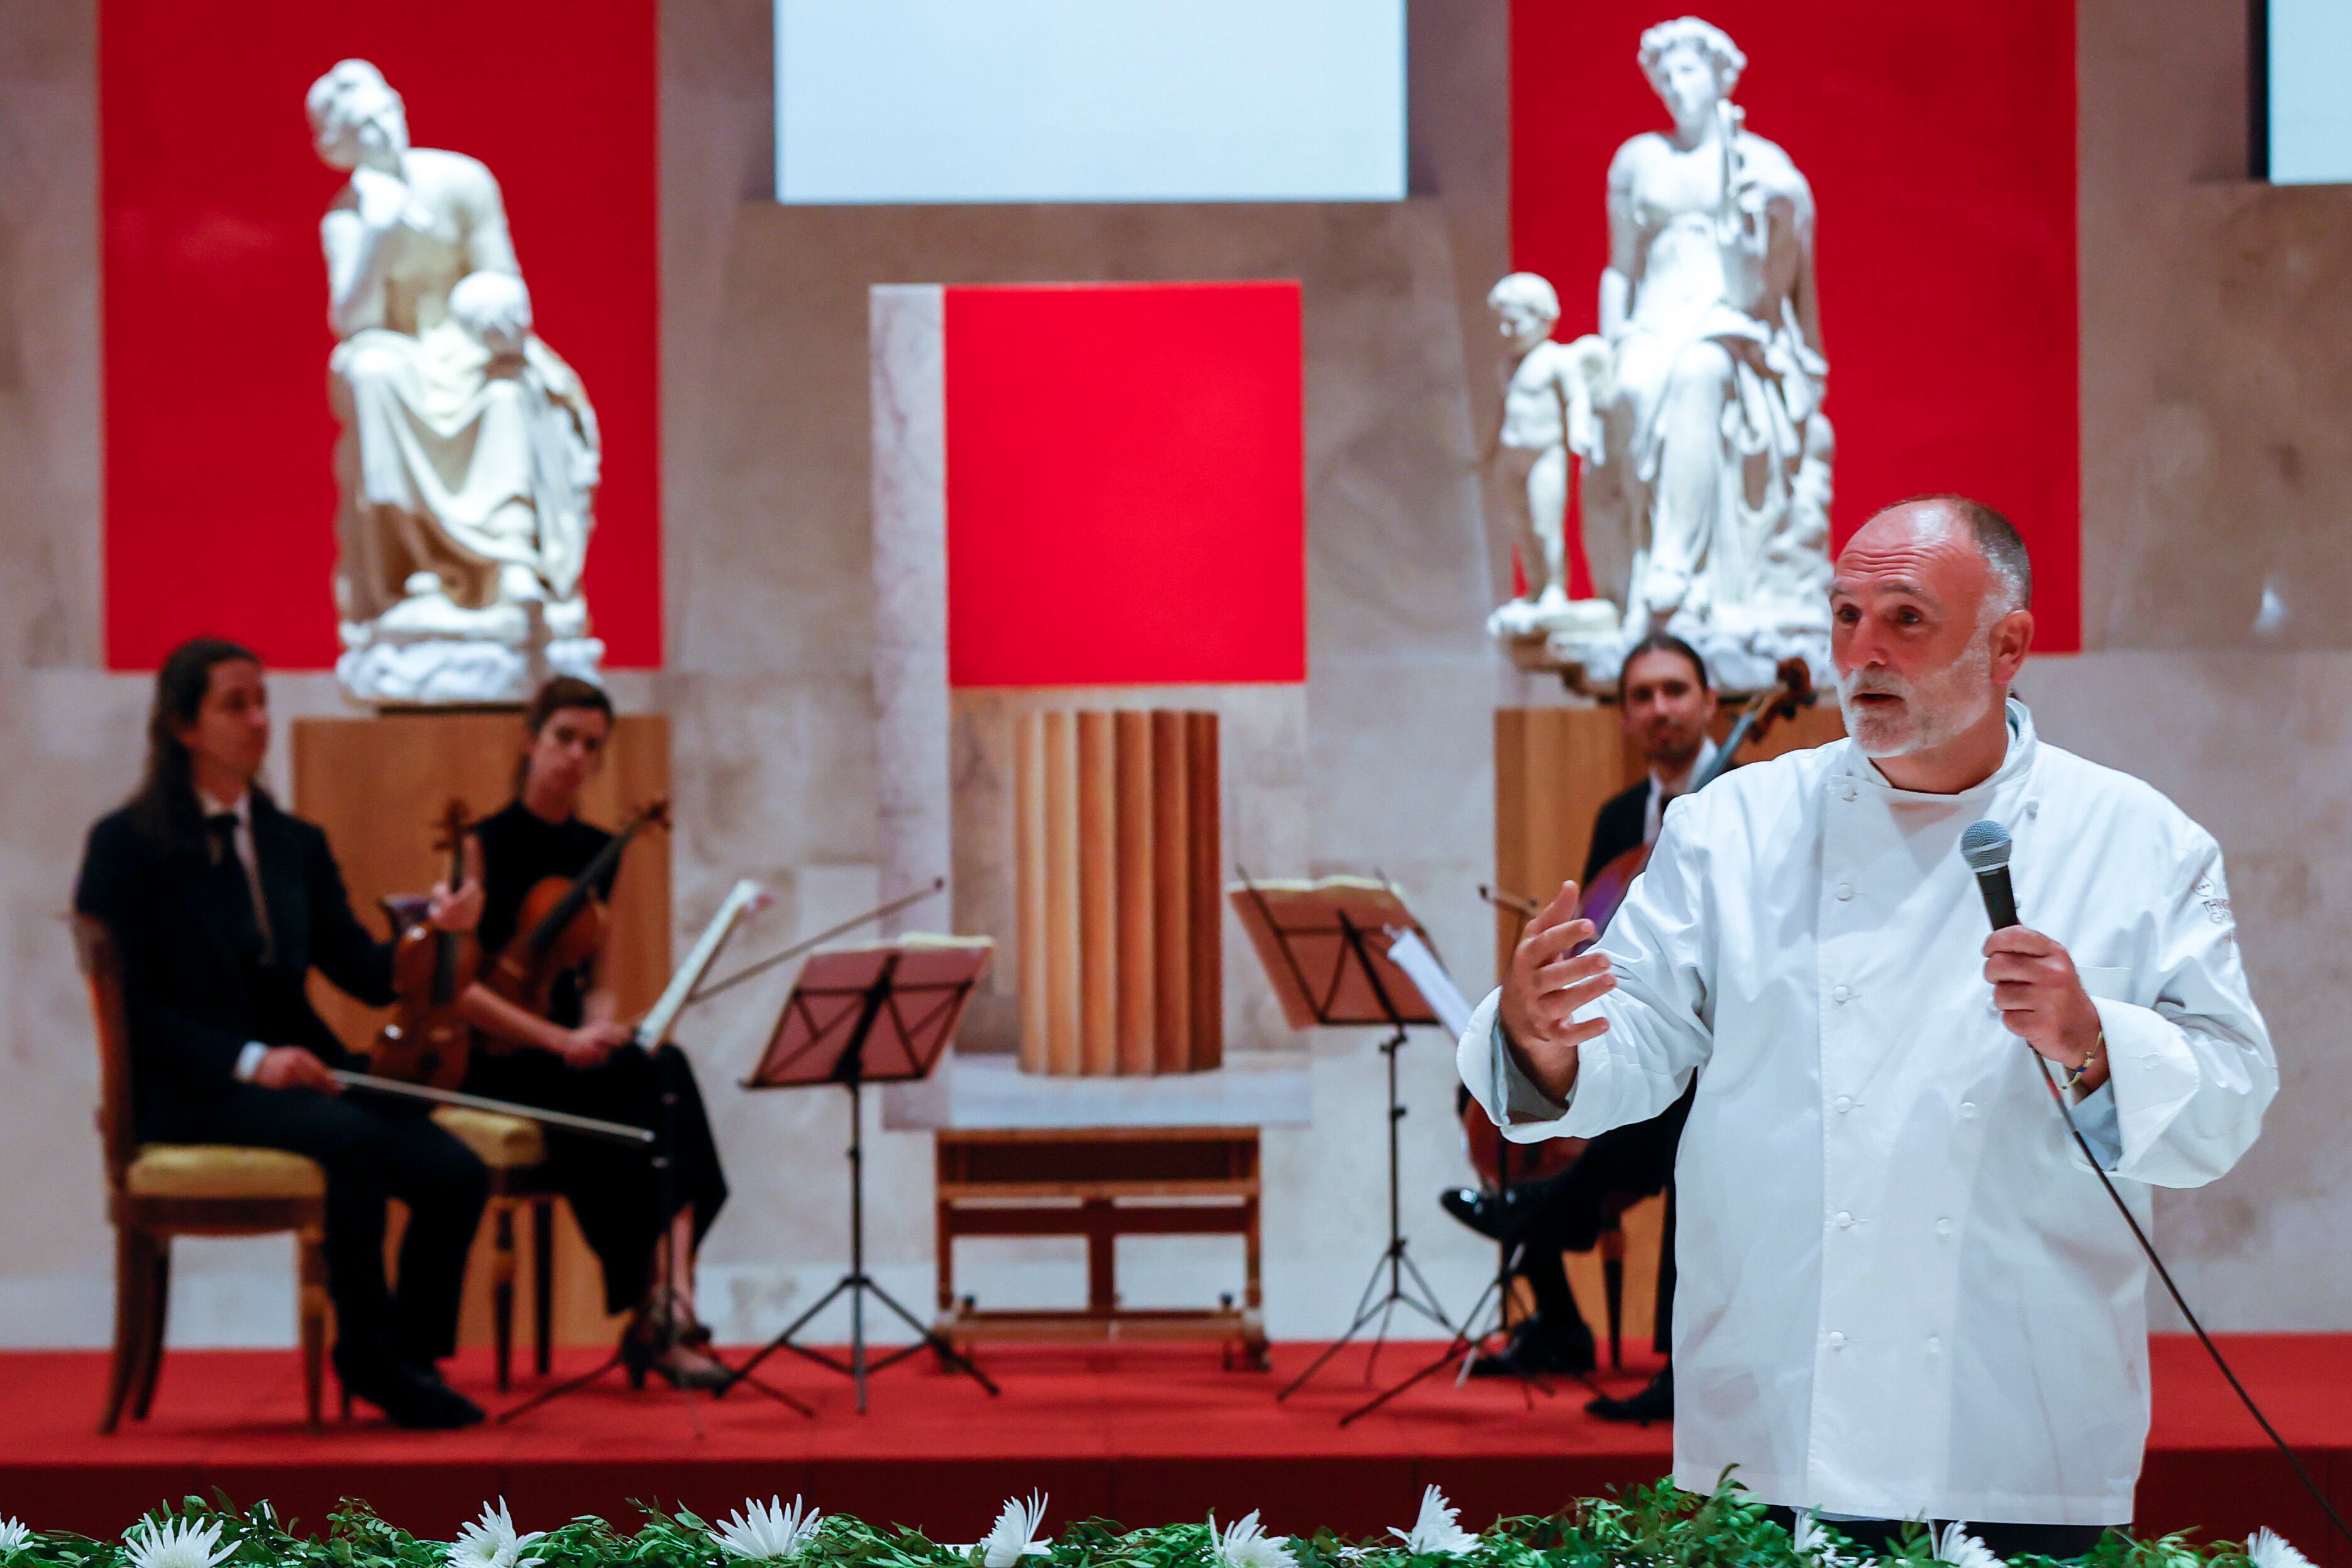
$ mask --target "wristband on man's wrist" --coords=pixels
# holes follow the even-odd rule
[[[2071,1091],[2103,1057],[2105,1043],[2103,1029],[2082,1063],[2067,1069],[2061,1086],[2062,1089]]]

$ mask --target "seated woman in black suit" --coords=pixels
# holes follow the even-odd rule
[[[602,1265],[608,1311],[631,1313],[621,1347],[632,1373],[655,1372],[678,1386],[715,1387],[727,1379],[726,1368],[702,1350],[709,1339],[692,1311],[692,1258],[729,1193],[689,1059],[673,1044],[652,1055],[635,1043],[633,1029],[615,1021],[616,999],[592,961],[555,979],[545,1016],[535,1016],[478,984],[466,994],[464,1013],[491,1041],[473,1054],[466,1087],[475,1093],[659,1130],[664,1086],[676,1092],[671,1116],[674,1184],[667,1201],[650,1152],[549,1131],[551,1173]],[[541,688],[527,712],[515,800],[476,826],[486,893],[479,934],[485,954],[498,954],[515,935],[525,898],[541,880],[578,878],[613,837],[577,816],[581,791],[602,768],[613,722],[612,703],[601,688],[577,678],[557,677]],[[618,862],[602,876],[596,894],[609,897]]]
[[[110,927],[122,957],[135,1127],[142,1140],[275,1147],[314,1158],[327,1173],[327,1263],[338,1328],[333,1361],[344,1386],[404,1426],[450,1427],[479,1421],[482,1411],[443,1382],[435,1363],[453,1352],[463,1269],[487,1194],[487,1173],[473,1153],[415,1107],[342,1097],[328,1068],[361,1067],[309,1005],[304,978],[314,966],[343,992],[373,1005],[393,1001],[391,948],[372,939],[352,915],[337,863],[320,829],[279,809],[257,781],[270,733],[261,663],[234,643],[199,638],[174,649],[158,671],[145,778],[135,795],[90,829],[75,907]],[[436,890],[432,919],[445,931],[470,930],[482,906],[478,887]],[[388,1197],[408,1205],[396,1298],[386,1285],[383,1235]]]

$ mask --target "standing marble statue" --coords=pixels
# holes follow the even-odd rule
[[[520,700],[549,669],[594,678],[603,645],[592,638],[581,584],[601,463],[597,421],[577,374],[537,336],[497,183],[483,163],[457,153],[410,147],[403,101],[372,64],[346,59],[313,83],[306,100],[319,157],[351,178],[321,222],[336,348],[330,358],[330,395],[342,430],[335,455],[339,485],[337,600],[344,651],[337,668],[346,691],[362,701],[431,703]]]
[[[1780,147],[1748,131],[1730,95],[1747,59],[1722,30],[1688,16],[1648,29],[1641,41],[1639,63],[1675,121],[1671,132],[1637,134],[1618,149],[1608,174],[1609,262],[1600,287],[1600,332],[1610,352],[1598,406],[1600,453],[1585,464],[1586,538],[1610,545],[1594,552],[1596,586],[1623,608],[1619,625],[1604,632],[1550,632],[1544,657],[1599,690],[1613,686],[1623,648],[1655,629],[1672,630],[1702,651],[1719,687],[1735,691],[1765,685],[1780,658],[1801,655],[1828,678],[1828,512],[1833,437],[1821,408],[1825,379],[1814,271],[1815,212],[1810,185]],[[1602,576],[1601,563],[1618,561],[1623,572]]]

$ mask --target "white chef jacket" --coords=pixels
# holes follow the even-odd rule
[[[1672,805],[1654,857],[1601,942],[1620,984],[1594,1006],[1610,1028],[1585,1047],[1568,1107],[1511,1090],[1497,1068],[1496,992],[1474,1013],[1457,1054],[1465,1080],[1514,1142],[1587,1136],[1659,1114],[1699,1078],[1676,1163],[1678,1281],[1673,1318],[1677,1485],[1710,1490],[1727,1465],[1763,1500],[1850,1516],[2097,1525],[2129,1521],[2148,1420],[2143,1258],[2066,1131],[2031,1049],[2001,1026],[1981,969],[1987,915],[1957,843],[1980,816],[2010,830],[2020,918],[2065,944],[2105,1026],[2114,1102],[2116,1184],[2145,1226],[2151,1184],[2195,1187],[2227,1172],[2253,1140],[2277,1083],[2275,1058],[2240,964],[2217,844],[2151,786],[2037,741],[2026,709],[2012,700],[2008,757],[1992,779],[1954,796],[1896,789],[1848,741],[1744,767]]]

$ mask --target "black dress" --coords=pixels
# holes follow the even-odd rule
[[[474,1053],[466,1088],[479,1094],[661,1131],[664,1079],[677,1090],[671,1127],[677,1182],[674,1205],[665,1206],[651,1148],[635,1148],[551,1129],[547,1136],[550,1173],[603,1267],[607,1310],[617,1313],[637,1306],[648,1287],[654,1246],[678,1207],[690,1207],[698,1244],[724,1204],[728,1191],[702,1099],[688,1058],[673,1044],[652,1055],[633,1044],[593,1068],[573,1068],[551,1053],[527,1047],[500,1049],[496,1043]],[[522,901],[540,880],[577,877],[610,840],[612,836],[576,818],[551,825],[517,801],[478,825],[486,899],[478,932],[485,953],[497,953],[516,933]],[[580,1025],[584,999],[593,985],[593,964],[558,976],[551,994],[550,1020],[566,1029]],[[611,893],[610,873],[598,889],[600,896]]]

